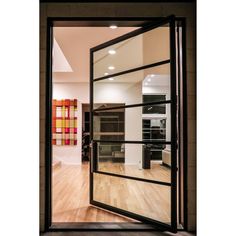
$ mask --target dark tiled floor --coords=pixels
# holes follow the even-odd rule
[[[194,233],[190,233],[181,231],[176,234],[174,234],[167,232],[105,232],[103,231],[91,232],[86,231],[88,232],[51,232],[39,234],[42,236],[195,236],[196,234]]]

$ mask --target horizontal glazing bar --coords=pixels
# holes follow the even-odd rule
[[[123,71],[116,73],[101,77],[94,79],[93,78],[93,82],[94,82],[107,79],[111,77],[114,77],[130,73],[141,70],[149,68],[158,66],[170,63],[170,59],[169,59],[167,60],[166,60],[158,62],[143,66],[138,67]]]
[[[120,106],[108,107],[104,108],[94,109],[93,112],[101,111],[110,110],[122,109],[125,108],[140,107],[151,105],[167,104],[170,104],[171,102],[171,100],[163,100],[165,101],[161,101],[157,102],[158,101],[147,103],[143,103],[135,104]]]
[[[173,19],[174,16],[172,15],[169,16],[164,18],[157,23],[156,22],[154,23],[133,31],[119,37],[115,39],[113,39],[107,42],[100,45],[94,47],[90,49],[91,52],[95,52],[102,49],[107,47],[116,43],[118,43],[122,41],[136,36],[146,32],[150,30],[154,29],[160,26],[164,26],[162,25],[167,24],[170,22],[170,19]]]
[[[110,140],[93,140],[93,142],[97,142],[104,143],[102,142],[109,143],[122,143],[137,144],[171,144],[171,142],[169,141],[132,141],[118,140],[114,141]]]
[[[118,177],[122,178],[135,180],[145,182],[158,184],[162,185],[171,186],[171,183],[159,181],[148,179],[141,178],[130,176],[117,174],[108,172],[100,171],[94,171],[94,173],[102,174],[107,175]]]

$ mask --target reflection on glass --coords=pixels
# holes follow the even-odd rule
[[[171,152],[167,145],[147,144],[114,143],[108,142],[98,142],[97,153],[98,160],[97,167],[99,171],[107,172],[122,175],[141,178],[146,179],[170,183],[171,179]]]
[[[166,186],[157,184],[148,183],[140,181],[122,178],[95,173],[94,174],[94,187],[93,192],[94,200],[108,205],[128,211],[146,217],[168,224],[170,224],[171,218],[171,212],[170,203],[171,199],[170,192],[170,186]]]
[[[150,105],[134,107],[124,108],[117,108],[106,110],[94,111],[93,120],[93,127],[94,125],[93,135],[95,140],[118,141],[116,140],[137,141],[170,141],[171,133],[171,119],[170,104],[159,104],[157,105]],[[104,104],[107,106],[101,106],[97,105],[97,107],[101,109],[107,107],[113,106],[113,104]]]
[[[165,60],[167,60],[170,58],[169,45],[169,26],[167,25],[146,32],[142,34],[107,47],[97,51],[94,54],[94,78],[103,77],[105,73],[113,74],[122,71]]]
[[[149,102],[160,101],[160,97],[150,95],[164,95],[165,101],[170,99],[170,63],[150,68],[118,76],[113,78],[113,80],[106,79],[94,82],[93,86],[94,96],[94,104],[113,103],[122,103],[126,105],[135,104],[145,102]],[[145,99],[144,95],[148,95],[151,97]]]
[[[124,140],[124,136],[125,132],[124,123],[125,118],[124,115],[125,114],[124,109],[107,110],[94,112],[93,121],[93,132],[94,130],[93,136],[95,140],[110,140],[115,141],[120,140]],[[117,104],[105,104],[99,105],[101,104],[95,104],[95,107],[102,109],[102,108],[106,108],[110,106],[117,106]],[[124,104],[118,104],[120,106]]]
[[[143,110],[143,114],[152,114],[156,113],[160,114],[164,114],[166,113],[166,109],[165,104],[155,107],[152,106],[152,105],[144,107]],[[166,99],[166,95],[162,94],[163,95],[157,94],[159,95],[148,94],[144,94],[143,97],[143,103],[150,103],[155,101],[156,102],[165,101]]]

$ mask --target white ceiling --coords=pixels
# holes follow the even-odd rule
[[[58,63],[58,60],[64,61],[60,59],[54,59],[53,65],[57,65],[57,69],[53,74],[53,82],[89,82],[90,51],[90,47],[91,48],[115,38],[131,31],[137,29],[133,27],[119,27],[116,29],[111,29],[108,27],[54,27],[53,31],[54,37],[58,45],[54,43],[54,47],[59,47],[65,58],[64,63]],[[73,72],[68,72],[68,63],[71,68]],[[62,54],[59,58],[63,58]],[[55,72],[60,70],[61,72]]]
[[[170,86],[170,76],[168,75],[152,74],[148,75],[147,75],[143,81],[143,86]]]
[[[89,82],[90,64],[90,48],[94,47],[105,42],[136,29],[132,27],[120,27],[113,30],[108,27],[55,27],[54,32],[53,65],[54,66],[53,81],[66,83],[73,82]],[[156,59],[159,55],[164,54],[163,58],[168,60],[167,50],[169,43],[167,39],[169,34],[167,29],[163,28],[146,34],[149,37],[144,46],[143,37],[135,37],[122,42],[100,50],[94,53],[94,77],[97,78],[103,76],[106,71],[110,74],[143,65],[144,56],[149,59]],[[157,67],[155,67],[115,77],[111,80],[102,80],[98,83],[142,83],[144,87],[161,86],[169,86],[169,65],[168,64]],[[111,49],[115,49],[116,53],[115,55],[111,55],[107,52]],[[109,70],[108,66],[114,66],[115,70]]]
[[[129,69],[138,67],[143,65],[143,44],[142,35],[140,35],[126,40],[111,46],[95,52],[94,55],[94,78],[98,78],[104,76],[105,71],[106,73],[112,74]],[[115,55],[111,55],[108,53],[110,49],[115,49],[116,53]],[[110,66],[114,66],[114,70],[109,70],[108,67]]]
[[[62,51],[55,38],[54,37],[53,44],[53,51],[52,56],[53,66],[53,72],[73,72],[73,71],[65,56]]]

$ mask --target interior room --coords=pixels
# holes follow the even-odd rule
[[[168,60],[170,56],[169,41],[169,27],[163,26],[96,51],[90,59],[90,49],[118,37],[138,29],[138,27],[119,27],[112,25],[108,27],[53,27],[52,76],[53,81],[52,94],[52,222],[139,222],[134,219],[90,204],[89,175],[94,163],[91,164],[91,156],[96,154],[97,160],[96,167],[98,172],[93,175],[94,186],[93,193],[93,200],[168,224],[171,222],[171,193],[170,189],[171,181],[171,114],[170,63],[149,67],[123,74],[119,72],[160,61]],[[91,95],[89,91],[93,91],[92,101],[93,116],[91,120]],[[91,152],[91,134],[93,135],[94,147]],[[97,80],[91,87],[90,78]],[[133,104],[145,104],[141,106],[133,106]],[[126,175],[128,179],[118,178]],[[166,184],[154,184],[154,181]],[[93,63],[93,71],[91,71],[91,63]],[[141,180],[136,182],[134,178]],[[142,182],[143,179],[150,182]]]

